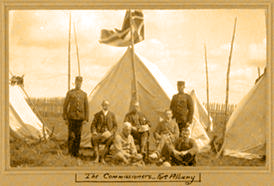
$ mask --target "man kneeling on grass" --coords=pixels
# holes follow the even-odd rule
[[[114,148],[113,159],[119,162],[123,162],[125,164],[134,164],[142,161],[142,155],[137,153],[137,151],[136,147],[134,143],[134,140],[131,134],[131,127],[132,129],[131,123],[127,122],[126,121],[123,125],[122,130],[119,134],[116,134],[114,140],[113,144]]]
[[[194,139],[190,138],[190,129],[188,128],[184,128],[181,132],[181,136],[172,144],[168,142],[165,145],[161,153],[162,159],[163,157],[166,162],[163,164],[166,166],[182,165],[185,166],[195,166],[196,164],[196,155],[198,152],[198,147],[196,142]]]

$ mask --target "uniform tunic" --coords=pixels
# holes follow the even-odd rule
[[[80,89],[73,89],[69,91],[68,91],[64,102],[63,113],[63,117],[64,119],[83,120],[88,120],[89,116],[88,107],[88,103],[87,94],[83,91]]]
[[[155,133],[155,139],[156,139],[158,143],[156,148],[156,152],[159,154],[161,154],[163,149],[165,145],[169,145],[173,143],[174,143],[175,139],[177,139],[179,135],[179,129],[177,124],[174,120],[166,121],[168,120],[164,120],[160,122],[159,123],[156,128]],[[156,134],[160,135],[160,139],[157,139]]]
[[[184,126],[185,128],[186,123],[191,123],[193,118],[194,108],[192,99],[190,95],[183,93],[179,93],[173,96],[171,101],[170,108],[171,109],[173,114],[173,118],[175,118],[177,123],[178,123],[180,131],[181,131]]]
[[[81,138],[81,134],[82,124],[83,120],[84,120],[88,121],[89,115],[87,94],[83,91],[80,89],[73,89],[67,92],[63,107],[63,118],[69,122],[68,129],[68,149],[69,153],[73,156],[78,156]]]
[[[176,137],[180,136],[179,135],[179,130],[178,126],[174,120],[169,121],[165,120],[164,120],[160,122],[159,122],[155,130],[155,134],[156,133],[160,135],[163,135],[170,134]]]

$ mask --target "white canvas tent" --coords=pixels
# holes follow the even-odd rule
[[[100,110],[101,110],[101,104],[102,100],[106,99],[110,101],[110,110],[115,113],[118,124],[118,129],[119,129],[124,119],[125,114],[129,111],[129,109],[131,98],[131,90],[133,71],[131,60],[132,58],[130,49],[128,49],[123,56],[106,75],[103,79],[94,89],[89,96],[90,121],[92,121],[94,114]],[[156,125],[159,121],[159,114],[169,107],[172,95],[176,93],[176,89],[170,85],[168,81],[155,65],[140,56],[135,54],[135,65],[137,86],[137,90],[141,109],[151,122],[152,127],[151,131],[154,131]],[[190,95],[194,98],[195,106],[195,111],[193,123],[194,123],[192,132],[192,136],[198,140],[201,148],[207,146],[210,141],[204,128],[211,124],[207,117],[203,117],[208,114],[199,102],[193,90]],[[90,125],[83,125],[81,145],[83,147],[90,147]]]
[[[9,126],[12,134],[30,143],[34,142],[44,137],[47,138],[48,136],[48,131],[45,126],[43,134],[43,124],[33,111],[29,105],[26,100],[27,96],[24,91],[22,87],[18,85],[9,85]]]
[[[250,159],[255,158],[260,158],[264,156],[266,152],[265,150],[266,144],[266,127],[269,121],[268,115],[269,117],[268,111],[269,105],[267,95],[268,89],[267,80],[267,76],[266,71],[260,79],[244,98],[240,102],[228,121],[226,128],[223,145],[221,151],[225,155],[237,157]]]

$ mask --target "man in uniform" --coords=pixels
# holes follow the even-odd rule
[[[175,141],[179,136],[179,129],[177,124],[172,118],[172,111],[168,109],[165,112],[165,118],[161,121],[158,124],[156,128],[154,133],[154,137],[157,142],[156,151],[149,156],[151,159],[155,159],[160,158],[161,154],[163,149],[166,144],[173,144]]]
[[[131,134],[136,141],[136,144],[138,144],[140,148],[139,153],[141,153],[143,156],[145,153],[145,147],[147,143],[149,135],[150,122],[147,119],[145,115],[141,112],[140,111],[140,107],[139,102],[135,102],[133,105],[132,111],[126,114],[124,121],[124,122],[128,122],[131,123],[132,127],[131,128]]]
[[[109,105],[109,101],[105,100],[102,103],[102,110],[96,113],[92,122],[90,130],[91,130],[92,137],[91,138],[91,142],[94,148],[96,155],[95,162],[99,162],[100,155],[99,152],[99,144],[105,144],[105,147],[100,159],[102,163],[106,163],[104,159],[107,152],[108,153],[110,146],[113,142],[114,136],[117,130],[117,122],[114,113],[110,112],[108,109]]]
[[[82,80],[83,80],[81,76],[77,76],[75,79],[75,88],[67,92],[63,107],[63,118],[68,124],[68,148],[69,154],[70,154],[76,158],[79,154],[79,150],[81,138],[81,133],[82,125],[83,121],[88,122],[89,115],[87,94],[83,91],[81,90]]]
[[[193,101],[190,95],[189,95],[184,92],[185,86],[185,82],[183,81],[178,81],[177,84],[178,94],[177,94],[173,96],[171,101],[170,108],[171,109],[173,114],[173,118],[175,118],[179,128],[181,134],[182,129],[186,127],[189,127],[192,122],[194,110]]]

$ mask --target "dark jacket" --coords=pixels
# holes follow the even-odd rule
[[[150,127],[150,123],[149,121],[146,117],[142,112],[130,112],[128,113],[127,113],[124,119],[124,122],[130,122],[132,126],[137,127],[137,128],[141,126],[139,125],[143,125],[148,124]]]
[[[103,133],[104,132],[107,130],[111,132],[111,133],[115,133],[117,130],[117,122],[114,113],[113,113],[109,111],[108,112],[106,116],[104,114],[102,110],[94,115],[94,118],[91,125],[91,132]]]
[[[87,94],[83,91],[80,89],[73,89],[67,92],[63,107],[63,118],[65,119],[84,120],[88,121],[89,117],[88,105],[88,101]]]
[[[171,109],[173,114],[173,118],[175,118],[177,123],[187,123],[187,122],[191,123],[193,118],[194,110],[193,100],[192,99],[190,95],[183,93],[179,93],[173,96],[171,101],[170,108]]]

